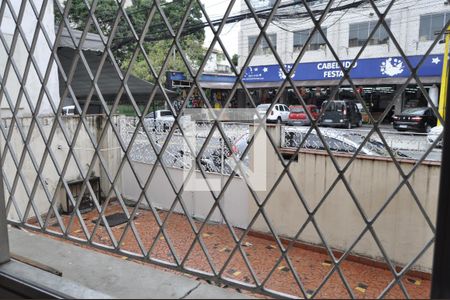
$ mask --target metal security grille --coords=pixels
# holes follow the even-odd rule
[[[417,85],[437,119],[445,123],[419,75],[422,66],[438,44],[450,23],[443,25],[416,62],[412,63],[390,28],[396,21],[389,18],[396,1],[271,1],[267,7],[255,8],[250,0],[241,1],[245,13],[235,17],[230,13],[239,2],[231,0],[221,20],[213,20],[200,0],[182,1],[182,17],[173,25],[164,8],[177,2],[148,1],[148,6],[143,7],[146,17],[143,23],[137,23],[127,6],[141,1],[116,0],[108,24],[96,17],[105,9],[101,0],[66,1],[2,0],[0,6],[0,28],[12,28],[10,36],[0,29],[1,55],[6,58],[0,69],[1,143],[1,163],[6,196],[5,201],[9,224],[47,234],[190,274],[203,279],[274,297],[317,297],[328,284],[338,281],[349,298],[361,297],[346,277],[345,262],[365,236],[370,237],[387,268],[388,278],[377,297],[387,297],[396,287],[406,299],[411,297],[405,282],[407,274],[433,245],[435,230],[434,219],[411,181],[441,138],[442,134],[405,168],[394,146],[395,138],[386,139],[381,124],[408,86],[413,83]],[[328,133],[318,122],[331,102],[327,102],[316,119],[311,115],[293,77],[311,45],[318,38],[343,72],[327,99],[336,99],[341,87],[348,85],[368,115],[370,127],[353,150],[345,151],[347,159],[343,161]],[[388,37],[390,47],[395,48],[410,74],[407,78],[399,78],[400,84],[383,113],[375,119],[359,92],[351,73],[358,60],[369,52],[375,39],[380,39],[380,28]],[[400,192],[407,193],[432,235],[407,263],[399,267],[387,251],[375,225]],[[249,131],[247,125],[229,123],[215,110],[211,98],[202,88],[201,75],[215,47],[221,48],[235,78],[223,107],[229,107],[234,96],[240,94],[261,122],[257,122],[243,152],[237,155],[233,152],[234,143]],[[384,159],[391,161],[400,179],[394,190],[387,192],[380,206],[368,212],[350,180],[350,171],[374,140],[383,149]],[[347,194],[362,225],[338,256],[329,241],[317,216],[339,186]],[[322,25],[335,12],[343,13],[362,8],[372,13],[369,33],[348,64],[342,60]],[[313,204],[305,198],[304,190],[290,169],[306,149],[322,151],[334,172],[333,178],[323,195],[318,195]],[[255,56],[262,53],[271,55],[279,66],[282,79],[266,112],[260,116],[250,84],[245,81],[246,72]],[[308,276],[295,263],[292,250],[306,230],[314,230],[330,265],[313,290],[306,283]],[[260,131],[281,169],[264,193],[259,193],[244,172],[245,161]],[[306,217],[299,220],[297,230],[288,237],[279,235],[267,208],[283,182],[288,182],[294,197]],[[287,65],[278,53],[282,43],[274,43],[270,30],[283,23],[287,10],[298,20],[311,22],[311,29],[292,65]],[[259,32],[246,57],[236,67],[221,37],[226,24],[250,19]],[[290,88],[312,124],[300,131],[287,127],[266,127],[264,122]],[[233,189],[233,179],[241,178],[254,208],[247,227],[239,230],[227,214],[224,199]],[[250,256],[248,238],[257,222],[265,223],[277,254],[264,273],[256,270],[264,263]],[[202,220],[194,218],[187,203],[187,183],[194,175],[205,179],[208,194],[212,202]],[[174,96],[164,86],[171,57],[180,57],[191,83],[177,108],[174,104]],[[228,258],[218,264],[211,247],[205,240],[210,236],[206,229],[218,213],[233,247],[225,249]],[[194,66],[183,47],[182,40],[200,28],[207,28],[214,36],[199,64]],[[192,135],[183,124],[183,117],[195,92],[210,115],[208,121],[196,122],[196,133],[202,132],[201,139],[194,135],[194,145],[189,139]],[[137,59],[144,62],[151,84],[145,99],[138,97],[132,82]],[[183,239],[186,249],[181,253],[177,249],[180,239],[169,228],[170,219],[176,212],[186,217],[183,225],[193,233]],[[164,178],[165,186],[172,195],[168,209],[162,214],[154,199],[159,191],[153,188],[158,174]],[[149,43],[158,39],[169,41],[163,60],[157,68],[148,53]],[[176,118],[167,124],[146,119],[159,100]],[[290,274],[294,293],[270,288],[271,279],[281,270]],[[132,204],[123,194],[124,170],[137,185],[137,196]],[[75,3],[82,6],[86,21],[82,31],[73,30],[75,22],[70,16],[75,8]],[[118,234],[109,223],[113,203],[126,220]],[[230,278],[229,271],[238,256],[248,273],[244,280]],[[136,224],[144,221],[143,208],[153,219],[154,234],[149,237]],[[87,196],[93,204],[94,224],[89,223],[79,207]],[[189,24],[189,16],[194,8],[199,9],[206,22],[199,24]],[[116,116],[117,109],[124,103],[132,107],[133,118]],[[219,173],[222,179],[220,189],[214,190],[208,180],[212,173]],[[64,115],[66,97],[73,99],[75,116]],[[94,39],[99,46],[95,65],[84,50],[97,48],[91,44]],[[105,73],[112,74],[118,84],[113,89],[101,80]],[[143,161],[153,166],[143,176],[136,166],[135,161]],[[131,251],[123,245],[129,235],[135,240],[138,251]],[[60,207],[65,196],[74,210],[66,216]],[[190,260],[194,251],[204,258],[203,265],[191,265]],[[173,176],[172,167],[188,172],[181,181]],[[71,58],[62,57],[63,37],[71,50]],[[90,182],[97,177],[101,182],[101,198]],[[164,257],[156,257],[161,242],[168,248]],[[70,185],[75,180],[81,184],[74,198]],[[59,74],[60,93],[54,93],[55,73]],[[86,91],[82,98],[78,100],[76,87],[82,85]],[[125,63],[121,49],[126,46],[131,54]],[[77,75],[77,68],[82,68],[85,75],[83,83]],[[88,112],[95,105],[102,115],[93,115]],[[223,159],[225,153],[231,164],[225,169]],[[47,18],[54,18],[56,27],[48,26]],[[187,158],[193,164],[183,164],[180,159]],[[405,240],[414,239],[414,235],[404,235]]]

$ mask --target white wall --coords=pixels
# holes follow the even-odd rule
[[[52,198],[57,192],[57,198],[56,207],[59,207],[60,201],[66,201],[65,189],[57,190],[57,186],[60,178],[56,170],[62,170],[69,152],[69,145],[63,135],[62,129],[58,126],[56,130],[53,142],[49,144],[49,147],[54,154],[57,166],[53,162],[50,156],[47,157],[42,173],[42,178]],[[15,192],[11,195],[15,198],[18,210],[23,214],[29,201],[26,188],[31,192],[37,176],[37,172],[33,164],[29,153],[25,152],[24,162],[21,170],[23,175],[24,181],[19,178]],[[4,167],[6,178],[11,188],[17,175],[17,167],[14,161],[13,156],[19,162],[22,152],[26,150],[17,126],[15,126],[12,134],[11,143],[12,152],[8,147]],[[74,153],[79,161],[79,165],[83,173],[86,173],[91,163],[94,154],[93,147],[86,130],[83,126],[76,141],[73,146]],[[44,141],[37,127],[35,126],[29,145],[32,153],[39,167],[44,157],[45,145]],[[41,182],[39,181],[37,187],[37,191],[36,195],[33,199],[36,206],[36,211],[41,215],[47,213],[50,207],[49,202]],[[71,142],[80,118],[73,116],[67,117],[62,117],[62,123],[68,135],[69,142]],[[81,174],[72,156],[69,163],[64,179],[68,182],[81,179]],[[99,130],[97,118],[101,118],[101,116],[92,116],[87,119],[87,128],[93,136],[94,140],[97,140]],[[54,117],[45,117],[41,119],[44,135],[48,138],[54,121]],[[26,136],[30,130],[31,118],[24,118],[19,120],[21,127]],[[7,217],[11,220],[18,220],[18,215],[14,206],[12,206]],[[99,160],[97,159],[94,166],[94,176],[100,176]],[[12,119],[7,118],[3,118],[2,123],[9,130]],[[9,202],[10,194],[8,188],[5,187],[5,199]],[[2,137],[0,144],[5,148],[5,142]],[[36,216],[33,209],[28,217]],[[102,152],[102,155],[107,156],[107,152]]]
[[[13,60],[17,67],[17,71],[20,77],[24,76],[27,60],[32,57],[27,52],[27,45],[31,47],[36,30],[37,18],[33,12],[31,4],[27,1],[11,1],[13,8],[12,12],[6,4],[5,13],[0,27],[0,31],[8,43],[7,48],[0,42],[0,76],[7,77],[5,92],[9,94],[14,108],[16,103],[20,102],[20,116],[29,116],[31,111],[25,96],[18,99],[20,87],[19,82],[23,81],[18,78],[12,66],[8,74],[5,74],[5,69],[7,64],[8,52],[11,45],[16,25],[12,15],[18,16],[22,2],[26,3],[23,19],[21,25],[24,36],[19,35],[13,56]],[[25,88],[33,107],[35,106],[38,101],[42,86],[38,74],[43,78],[47,71],[47,69],[50,65],[50,75],[46,87],[54,104],[59,106],[59,93],[58,72],[57,67],[54,61],[50,61],[51,49],[55,39],[53,5],[53,1],[48,1],[47,6],[43,8],[44,14],[43,22],[45,30],[50,40],[50,47],[48,44],[40,27],[37,29],[38,35],[36,46],[33,56],[37,66],[34,68],[32,61]],[[52,113],[48,97],[44,95],[41,107],[39,111],[39,115],[51,115]],[[3,117],[10,115],[8,103],[6,101],[6,96],[0,98]],[[37,10],[40,11],[42,7],[42,0],[32,0]]]

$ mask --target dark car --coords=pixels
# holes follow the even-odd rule
[[[323,114],[319,121],[320,126],[341,127],[351,129],[353,126],[360,127],[362,126],[362,116],[355,102],[351,100],[332,100],[323,102],[322,107]]]
[[[419,107],[417,108],[413,108],[407,109],[400,114],[393,116],[393,127],[399,131],[414,130],[412,131],[426,132],[428,133],[431,129],[437,125],[437,119],[433,112],[431,108],[425,107]]]
[[[290,112],[288,122],[289,125],[309,125],[312,123],[311,122],[307,115],[303,106],[299,105],[293,105],[289,107]],[[316,105],[306,105],[306,109],[307,109],[314,120],[317,119],[317,118],[319,114],[319,110]]]

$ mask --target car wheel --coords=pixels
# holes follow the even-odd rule
[[[352,124],[350,120],[347,124],[347,129],[352,129]]]
[[[428,124],[426,124],[425,127],[425,132],[428,133],[431,131],[432,127]]]
[[[282,122],[281,117],[278,117],[277,120],[277,124],[279,124],[279,126]]]

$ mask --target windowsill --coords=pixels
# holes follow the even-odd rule
[[[306,53],[311,52],[319,51],[326,52],[326,48],[321,48],[317,49],[308,49],[305,51]],[[299,53],[302,51],[299,49],[294,49],[293,52],[295,53]]]
[[[376,47],[385,46],[389,47],[389,44],[388,43],[385,43],[381,44],[374,44],[370,45],[370,44],[366,46],[366,48],[369,47]],[[350,46],[347,48],[351,49],[360,48],[364,46],[362,45],[360,46]]]
[[[30,297],[29,293],[37,293],[31,291],[35,290],[42,291],[43,293],[52,295],[50,297],[81,299],[111,299],[112,297],[103,293],[98,292],[76,283],[63,277],[61,277],[17,261],[11,260],[10,262],[0,265],[0,278],[8,278],[14,282],[14,285],[10,284],[6,286],[10,293],[20,293],[16,296]],[[0,292],[2,289],[1,284],[0,286]],[[21,290],[15,290],[16,287]],[[7,283],[2,280],[5,285]]]
[[[98,292],[99,296],[103,294],[110,295],[115,298],[185,298],[183,297],[224,299],[250,298],[231,289],[223,289],[215,286],[202,283],[190,277],[156,269],[152,265],[133,262],[122,259],[41,235],[33,234],[13,228],[8,228],[11,252],[15,254],[40,263],[62,272],[63,277],[54,276],[52,280],[46,280],[58,287],[59,280],[68,280],[79,287],[85,287],[89,290]],[[36,282],[42,284],[40,276],[34,276]],[[58,291],[71,295],[67,290],[58,289]],[[86,298],[76,293],[74,298]]]

